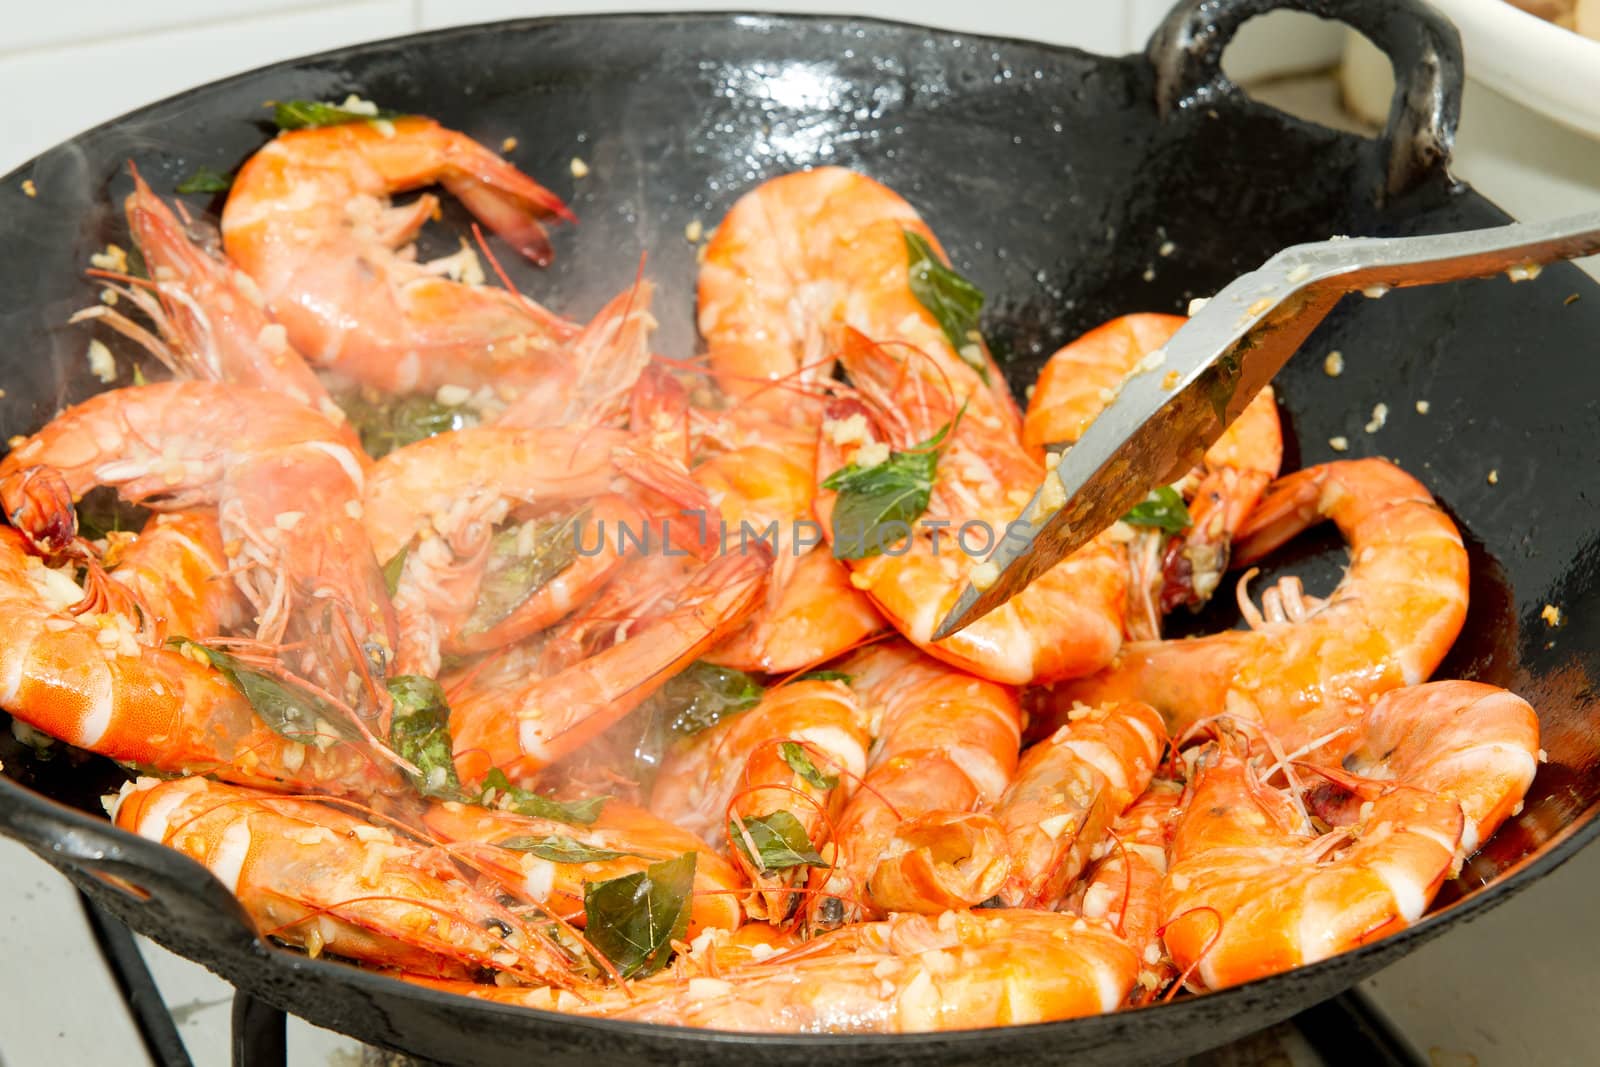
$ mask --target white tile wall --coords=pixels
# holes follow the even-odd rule
[[[619,10],[728,9],[741,0],[324,0],[79,0],[64,2],[8,0],[0,43],[0,174],[4,174],[49,146],[130,109],[209,80],[296,55],[417,30],[514,17]],[[749,0],[751,9],[853,13],[912,21],[960,31],[1033,38],[1110,54],[1139,50],[1168,6],[1167,0],[984,0]],[[1331,64],[1341,39],[1333,25],[1278,12],[1248,24],[1239,46],[1229,52],[1229,69],[1240,77]]]

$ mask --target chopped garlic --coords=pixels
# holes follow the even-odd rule
[[[1330,377],[1337,377],[1341,375],[1344,369],[1344,358],[1340,350],[1332,350],[1326,356],[1323,363],[1323,369],[1325,374]]]
[[[1536,279],[1542,271],[1542,266],[1534,263],[1514,265],[1506,271],[1507,276],[1513,283],[1532,280]]]
[[[855,464],[863,469],[877,466],[888,460],[890,453],[888,445],[882,442],[871,441],[862,445],[855,455]]]
[[[1134,367],[1132,373],[1137,374],[1149,372],[1162,365],[1166,358],[1166,351],[1164,347],[1157,347],[1146,354]]]
[[[1385,425],[1388,415],[1388,406],[1381,402],[1374,406],[1371,417],[1364,428],[1369,435],[1375,433]]]
[[[126,253],[121,247],[113,243],[108,243],[103,252],[93,254],[90,258],[91,264],[98,269],[120,273],[128,273],[128,263]]]
[[[98,339],[92,339],[88,345],[87,356],[90,370],[99,381],[109,384],[114,381],[117,375],[117,368],[115,360],[108,347]]]
[[[31,199],[37,197],[37,189],[33,179],[24,179],[21,184],[21,188],[24,194]]]
[[[369,117],[376,117],[379,113],[379,109],[374,102],[366,100],[351,92],[338,106],[341,110]]]
[[[1563,614],[1561,610],[1558,606],[1546,603],[1541,612],[1541,617],[1546,625],[1553,628],[1559,626],[1563,623]]]
[[[1160,245],[1158,249],[1158,254],[1163,257],[1167,257],[1171,256],[1177,247],[1174,242],[1167,240]]]
[[[1389,291],[1390,286],[1380,284],[1368,287],[1362,290],[1363,295],[1371,299],[1378,299],[1384,296]]]
[[[1348,439],[1342,435],[1330,438],[1328,442],[1330,448],[1337,452],[1344,452],[1348,450],[1349,444]]]
[[[1305,280],[1311,275],[1312,269],[1309,264],[1301,264],[1290,270],[1286,275],[1286,280],[1292,284],[1297,284]]]
[[[570,171],[573,178],[580,179],[586,177],[590,172],[589,166],[580,157],[573,157],[570,166]]]
[[[698,243],[704,237],[704,227],[701,219],[695,218],[688,223],[685,227],[685,238],[691,243]]]
[[[843,419],[826,420],[822,428],[824,436],[835,445],[843,447],[853,443],[868,441],[868,428],[866,416],[858,412]]]
[[[999,576],[998,568],[992,561],[985,561],[973,567],[969,575],[969,579],[972,585],[980,591],[986,590],[992,586]]]
[[[1192,317],[1198,314],[1209,302],[1210,298],[1202,297],[1191,298],[1187,308],[1187,315]]]
[[[462,385],[445,384],[439,387],[436,393],[435,400],[440,404],[447,407],[457,407],[466,403],[472,396],[472,390]]]
[[[1154,267],[1150,266],[1145,269],[1142,276],[1144,281],[1149,282],[1154,281],[1156,274]]]
[[[518,145],[518,139],[514,136],[509,136],[504,138],[501,144],[501,152],[508,153],[514,150]]]
[[[1497,486],[1499,479],[1498,469],[1491,469],[1486,478],[1488,484]]]

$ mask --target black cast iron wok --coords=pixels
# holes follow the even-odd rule
[[[991,295],[985,326],[1021,387],[1057,343],[1117,313],[1179,310],[1286,245],[1340,234],[1411,234],[1498,224],[1507,216],[1445,172],[1461,86],[1457,34],[1415,0],[1184,0],[1141,56],[1118,58],[863,20],[712,14],[543,19],[448,31],[342,50],[242,75],[140,110],[47,153],[0,183],[1,432],[33,431],[62,405],[101,388],[85,366],[85,331],[62,324],[96,295],[81,273],[91,252],[124,234],[119,209],[130,159],[164,192],[201,164],[228,171],[269,137],[263,101],[361,94],[392,108],[430,114],[491,144],[516,136],[512,159],[569,197],[583,223],[557,231],[558,261],[546,272],[517,268],[519,284],[553,307],[584,317],[631,278],[642,250],[663,286],[661,351],[685,352],[692,343],[693,250],[682,234],[692,218],[712,225],[739,194],[768,176],[813,164],[846,164],[885,180],[924,213],[963,271]],[[1346,435],[1352,455],[1385,454],[1420,476],[1457,517],[1473,550],[1472,604],[1465,631],[1440,675],[1474,677],[1518,690],[1540,710],[1549,757],[1522,812],[1465,869],[1433,916],[1407,932],[1332,960],[1213,995],[1111,1016],[993,1031],[882,1038],[744,1036],[554,1016],[471,1002],[263,945],[223,886],[187,858],[112,829],[98,815],[97,795],[124,775],[102,759],[37,759],[0,730],[0,830],[23,841],[132,926],[277,1006],[370,1042],[450,1062],[918,1063],[1060,1058],[1082,1063],[1160,1061],[1215,1045],[1282,1019],[1338,991],[1544,875],[1596,834],[1600,708],[1592,683],[1600,657],[1600,288],[1564,264],[1521,286],[1498,279],[1345,302],[1279,379],[1293,466],[1336,458],[1327,441]],[[1220,75],[1220,50],[1245,18],[1284,5],[1352,22],[1393,57],[1400,84],[1387,134],[1375,142],[1305,124],[1248,100]],[[1280,557],[1329,587],[1344,553],[1333,533],[1304,538]],[[1392,412],[1379,434],[1360,430],[1377,402]],[[1342,349],[1345,375],[1324,377],[1322,355]],[[1559,604],[1567,622],[1554,630],[1540,619],[1545,603]],[[1235,621],[1219,606],[1194,625],[1215,628]],[[581,182],[568,177],[574,155],[592,168]]]

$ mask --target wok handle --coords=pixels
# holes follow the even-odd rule
[[[1463,77],[1460,38],[1453,24],[1419,0],[1180,0],[1153,34],[1145,52],[1155,71],[1157,106],[1161,117],[1238,90],[1222,72],[1222,54],[1243,22],[1277,8],[1300,11],[1347,24],[1369,37],[1389,58],[1395,71],[1395,88],[1387,124],[1379,143],[1386,156],[1384,189],[1389,196],[1401,194],[1447,163],[1458,123]]]
[[[81,891],[126,925],[151,934],[171,950],[227,972],[261,959],[271,950],[262,942],[239,901],[205,867],[174,850],[116,828],[107,822],[47,799],[0,776],[0,834],[14,838],[65,875]]]

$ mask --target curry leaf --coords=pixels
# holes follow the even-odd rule
[[[346,724],[346,716],[320,697],[300,687],[244,663],[236,657],[179,635],[168,640],[168,645],[179,650],[196,650],[244,696],[258,716],[272,730],[289,740],[301,743],[312,743],[326,734],[318,728],[325,726],[350,739],[358,739],[358,735]]]
[[[492,537],[489,558],[479,585],[478,599],[471,615],[461,629],[464,634],[481,633],[502,622],[533,594],[571,565],[577,557],[576,531],[589,512],[586,507],[560,518],[514,525],[498,532]]]
[[[837,493],[832,515],[833,555],[841,559],[859,559],[878,555],[910,533],[910,523],[922,515],[930,501],[938,459],[938,448],[952,428],[948,423],[928,440],[905,452],[893,452],[881,463],[866,468],[853,463],[830,474],[820,485]]]
[[[590,825],[597,820],[608,798],[604,796],[586,798],[578,801],[561,801],[527,790],[512,786],[502,771],[495,767],[485,776],[483,791],[477,802],[532,817],[548,819],[575,825]]]
[[[462,799],[462,792],[453,760],[453,747],[449,727],[450,711],[442,688],[432,679],[415,675],[402,675],[388,680],[387,687],[392,699],[390,743],[395,752],[418,768],[414,783],[421,795],[446,799]]]
[[[823,774],[817,767],[801,744],[790,741],[786,741],[780,744],[780,754],[785,763],[804,781],[819,790],[826,791],[835,788],[839,782],[837,776]]]
[[[513,837],[496,843],[499,847],[532,854],[548,861],[565,864],[577,864],[609,860],[640,855],[632,852],[612,850],[588,845],[568,836],[551,834],[540,837],[526,836]]]
[[[280,130],[291,130],[341,125],[354,122],[378,120],[390,120],[402,117],[400,113],[383,109],[354,109],[350,107],[315,101],[294,100],[274,103],[274,121]]]
[[[1180,533],[1192,525],[1192,519],[1180,494],[1170,486],[1160,486],[1150,492],[1144,501],[1137,505],[1121,518],[1131,525],[1158,528],[1170,534]]]
[[[401,547],[382,567],[382,573],[388,594],[392,597],[396,594],[410,548],[408,544]]]
[[[194,173],[177,185],[176,191],[181,194],[216,193],[226,191],[231,188],[233,180],[231,176],[202,165]]]
[[[984,383],[988,384],[988,366],[982,350],[982,339],[978,327],[984,294],[943,262],[926,239],[907,229],[904,234],[908,257],[910,288],[914,296],[935,319],[952,347],[963,361],[979,373]]]
[[[729,823],[729,833],[740,850],[762,872],[786,869],[801,866],[824,866],[825,862],[813,848],[804,827],[796,817],[788,811],[780,809],[766,816],[745,818],[733,817]]]
[[[834,670],[813,670],[800,675],[796,681],[829,681],[840,682],[848,685],[854,677],[846,672]]]
[[[697,661],[668,681],[646,701],[644,714],[661,717],[671,732],[681,735],[692,735],[714,726],[726,718],[755,706],[762,698],[765,688],[750,675],[742,671]]]
[[[687,852],[678,858],[650,865],[644,871],[584,886],[585,939],[608,958],[623,977],[645,977],[661,969],[670,959],[673,941],[685,938],[690,915],[696,860],[695,852]]]
[[[378,459],[397,449],[443,432],[459,429],[471,424],[468,410],[461,407],[441,404],[435,398],[419,395],[375,398],[357,390],[336,399],[350,424],[357,432],[363,447],[372,458]]]

